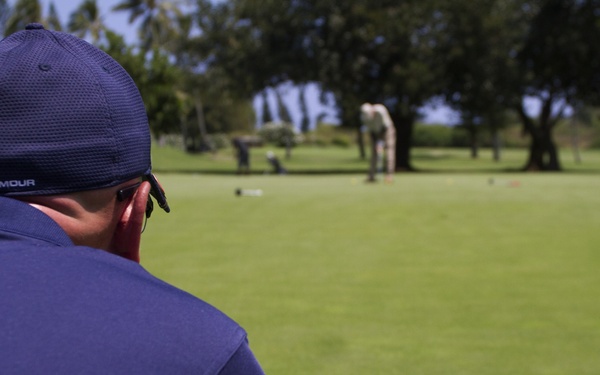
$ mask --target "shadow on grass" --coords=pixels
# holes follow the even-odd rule
[[[411,159],[412,159],[416,161],[435,161],[444,160],[461,159],[455,155],[439,153],[441,154],[432,153],[428,153],[430,154],[420,154],[412,156]]]
[[[566,169],[562,171],[555,172],[543,171],[533,172],[525,171],[520,168],[500,168],[496,169],[492,168],[471,169],[449,168],[440,169],[430,168],[416,168],[410,171],[396,172],[396,175],[409,174],[516,174],[520,173],[525,174],[547,174],[551,173],[558,174],[578,174],[582,175],[589,174],[600,174],[600,169]],[[363,169],[346,169],[342,170],[330,169],[295,169],[288,171],[287,175],[346,175],[367,174],[367,170]],[[161,174],[194,174],[217,175],[244,176],[238,174],[234,171],[226,169],[171,169],[155,168],[153,172]],[[252,170],[250,175],[254,176],[271,175],[277,175],[273,173],[266,173],[261,170]]]

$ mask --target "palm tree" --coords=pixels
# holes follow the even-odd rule
[[[130,24],[141,18],[141,23],[139,29],[142,49],[146,51],[158,47],[164,48],[168,42],[175,39],[178,32],[178,21],[181,17],[181,13],[180,6],[182,2],[181,0],[166,1],[162,0],[125,0],[113,7],[113,11],[130,11],[129,23]]]
[[[51,29],[57,31],[62,31],[62,25],[54,4],[52,1],[49,5],[48,11],[48,15],[46,18],[46,23],[49,29]]]
[[[83,38],[90,36],[93,44],[97,44],[106,30],[106,26],[104,24],[98,7],[95,0],[84,0],[84,2],[71,14],[68,26],[69,31],[75,33],[78,37]]]
[[[40,4],[38,0],[18,0],[14,5],[12,13],[6,23],[5,34],[8,35],[20,30],[24,30],[26,25],[33,22],[41,22],[42,20]]]
[[[10,14],[10,8],[6,0],[0,0],[0,38],[4,36],[4,32],[5,26]]]
[[[307,83],[301,83],[298,87],[299,96],[298,97],[298,105],[301,114],[300,127],[302,133],[307,133],[309,130],[310,122],[308,109],[307,102]]]

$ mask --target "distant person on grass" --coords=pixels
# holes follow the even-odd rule
[[[282,164],[272,151],[268,151],[266,155],[267,160],[271,165],[273,169],[273,173],[281,175],[287,174],[287,170],[284,168]]]
[[[395,170],[395,159],[396,131],[392,120],[385,106],[381,104],[375,104],[365,103],[360,107],[361,115],[361,121],[368,131],[370,135],[371,147],[371,155],[367,181],[372,182],[376,181],[376,174],[380,160],[385,160],[385,166],[384,170],[386,183],[391,183],[393,179],[393,174]]]
[[[142,99],[131,78],[119,64],[100,50],[71,35],[44,30],[42,25],[32,24],[0,42],[0,236],[0,374],[263,374],[249,347],[245,331],[225,315],[206,303],[154,277],[139,265],[141,232],[154,207],[149,195],[153,195],[160,207],[169,212],[164,192],[151,172],[149,128]]]
[[[240,137],[235,137],[232,142],[236,150],[237,154],[237,159],[238,165],[237,174],[250,174],[250,160],[249,145]]]

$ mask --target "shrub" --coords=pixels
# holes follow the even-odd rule
[[[264,141],[266,143],[272,144],[279,147],[286,147],[288,144],[293,147],[302,141],[302,136],[295,132],[292,124],[283,122],[279,123],[270,122],[265,124],[258,130],[258,134]]]
[[[432,125],[416,124],[413,135],[413,146],[418,147],[471,147],[471,137],[467,128],[460,126]],[[488,128],[482,126],[477,129],[477,142],[480,147],[492,147],[492,137]],[[528,143],[522,139],[518,140],[509,132],[510,128],[501,132],[502,138],[506,138],[503,142],[505,146],[521,146]]]
[[[470,143],[470,138],[467,130],[463,128],[459,127],[453,127],[451,130],[451,134],[450,143],[451,147],[469,147]]]
[[[324,147],[332,145],[334,146],[347,148],[351,146],[355,141],[356,134],[355,130],[349,129],[337,125],[322,123],[318,123],[315,129],[307,134],[307,142],[317,146]]]
[[[335,146],[346,148],[350,146],[351,143],[349,139],[346,137],[339,135],[341,136],[336,136],[332,139],[331,144]]]
[[[413,136],[412,145],[418,147],[452,147],[452,136],[453,128],[443,125],[431,125],[417,124],[414,129]]]
[[[207,135],[207,143],[214,149],[221,149],[225,148],[229,146],[231,142],[227,134],[221,133],[214,133],[216,134],[211,134]]]

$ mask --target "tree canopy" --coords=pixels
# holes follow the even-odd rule
[[[600,34],[600,2],[596,0],[384,0],[380,1],[356,0],[343,2],[332,0],[246,0],[210,1],[122,0],[111,11],[129,13],[130,22],[138,21],[139,39],[135,46],[124,46],[114,32],[105,28],[95,0],[83,0],[68,21],[68,29],[112,51],[120,50],[137,62],[128,68],[144,92],[153,131],[157,135],[173,132],[231,132],[254,124],[250,102],[255,95],[285,82],[291,82],[301,88],[316,83],[323,92],[333,95],[342,126],[359,129],[358,109],[363,102],[377,102],[387,105],[397,129],[397,170],[411,170],[410,151],[413,128],[423,105],[433,98],[441,98],[461,114],[462,122],[471,129],[474,136],[481,131],[498,132],[510,112],[517,115],[531,140],[530,156],[524,168],[531,170],[560,170],[560,163],[552,132],[567,106],[599,105],[600,97],[600,53],[594,42]],[[61,23],[51,3],[45,18],[37,0],[17,0],[11,8],[5,0],[0,0],[0,30],[9,35],[30,22],[44,22],[49,28],[60,29]],[[524,108],[525,98],[536,98],[541,104],[540,114],[534,118]],[[277,102],[283,117],[289,118],[288,109],[279,98]],[[300,95],[298,106],[306,111],[306,98]],[[307,120],[304,112],[301,128],[307,130]]]

